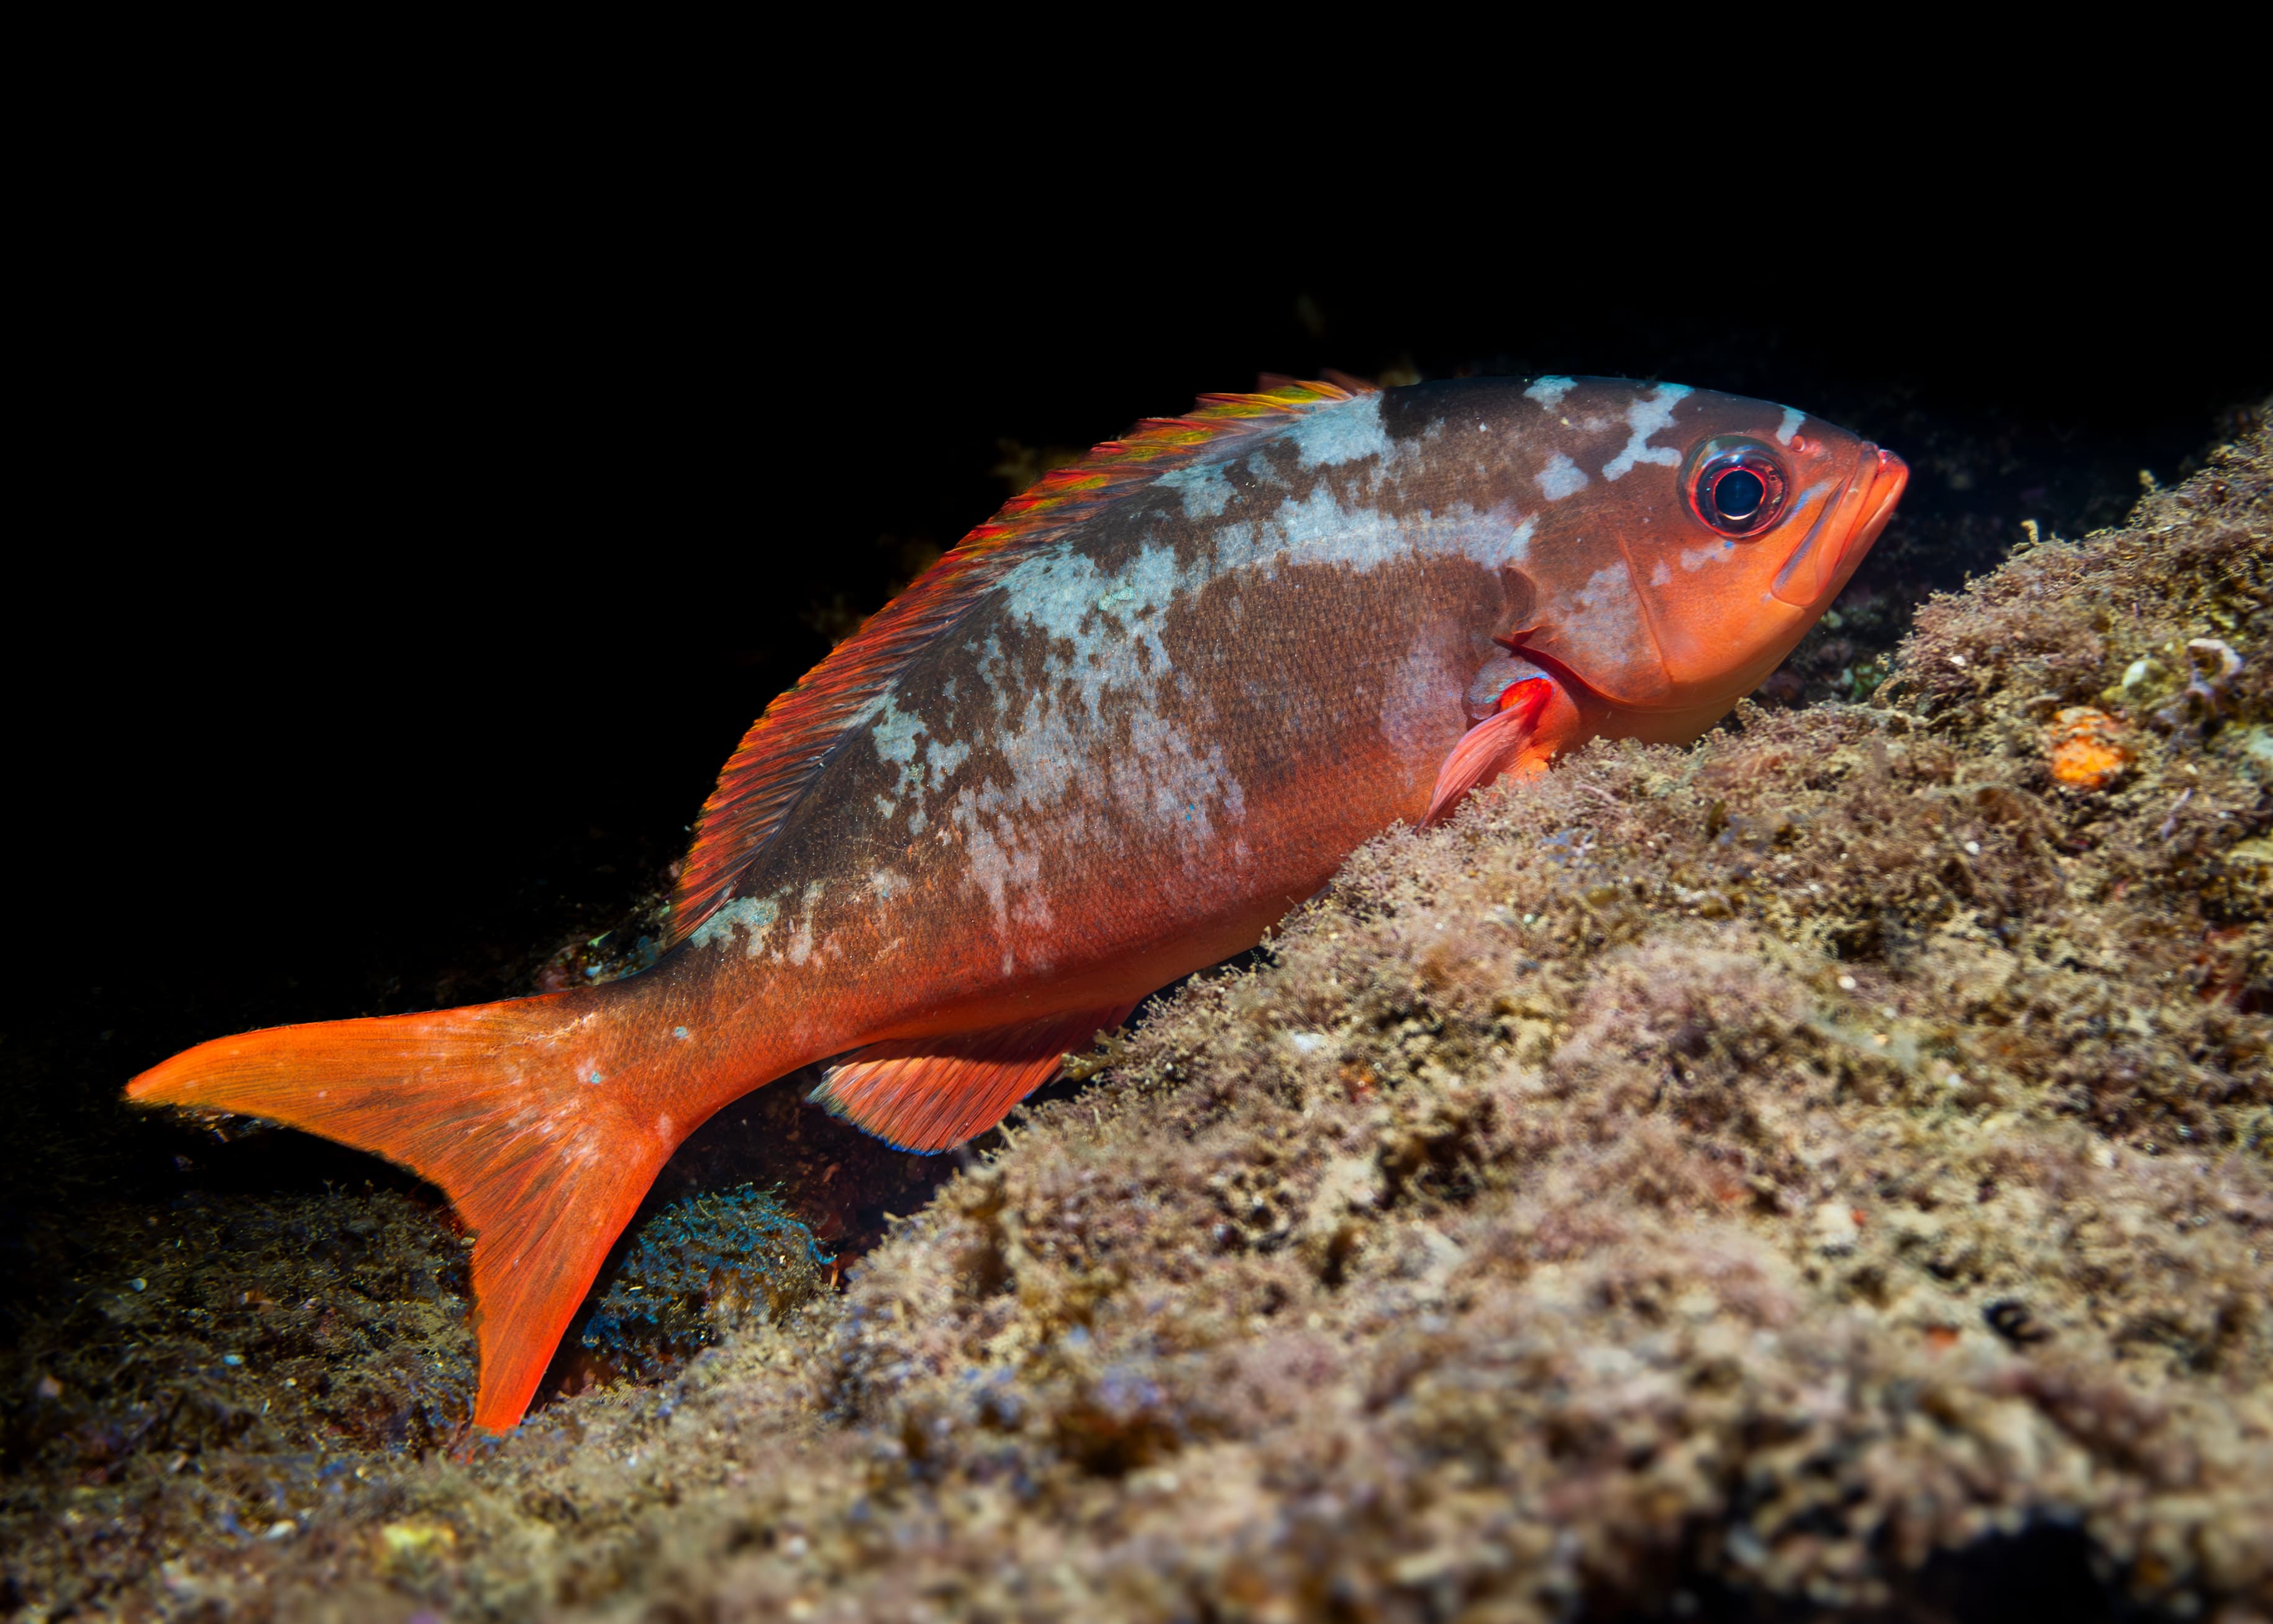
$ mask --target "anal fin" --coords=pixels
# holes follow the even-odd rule
[[[859,1049],[835,1066],[811,1097],[836,1115],[903,1150],[933,1154],[962,1143],[995,1125],[1018,1101],[1055,1076],[1067,1052],[1084,1047],[1099,1031],[1119,1026],[1136,1005],[1132,1002],[1106,1008],[1057,1013],[1032,1022],[945,1036],[881,1042]]]

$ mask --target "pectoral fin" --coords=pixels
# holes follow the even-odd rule
[[[1464,734],[1441,767],[1422,827],[1433,827],[1448,818],[1468,793],[1512,771],[1525,772],[1542,771],[1557,748],[1561,730],[1549,726],[1555,710],[1574,710],[1551,679],[1541,677],[1515,683],[1502,695],[1497,710]]]
[[[1085,1047],[1099,1031],[1119,1026],[1135,1007],[1133,1003],[1109,1008],[1054,1014],[1026,1024],[941,1037],[887,1041],[861,1049],[834,1067],[811,1097],[830,1111],[900,1149],[928,1153],[947,1149],[994,1126],[1019,1101],[1056,1075],[1066,1052]]]

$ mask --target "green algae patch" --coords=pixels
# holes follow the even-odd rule
[[[633,1244],[589,1314],[579,1340],[618,1371],[656,1380],[755,1315],[776,1321],[824,1289],[833,1258],[821,1250],[807,1228],[783,1208],[775,1193],[746,1184],[730,1192],[698,1193],[671,1204],[635,1228]]]
[[[2113,532],[2032,546],[1962,592],[1929,601],[1895,658],[1843,703],[1740,714],[1692,750],[1596,744],[1539,779],[1485,793],[1445,830],[1384,834],[1242,966],[1195,980],[1078,1064],[1085,1085],[1036,1103],[898,1219],[835,1292],[754,1190],[660,1209],[595,1312],[652,1374],[552,1401],[509,1437],[388,1448],[361,1422],[311,1451],[320,1416],[206,1444],[177,1471],[150,1452],[74,1503],[24,1495],[6,1529],[20,1599],[51,1609],[72,1561],[107,1575],[78,1599],[159,1616],[1504,1620],[1600,1616],[1977,1616],[1983,1596],[2026,1592],[2051,1614],[2243,1618],[2273,1594],[2273,818],[2262,741],[2273,720],[2273,461],[2260,428]],[[2101,789],[2061,783],[2050,756],[2062,710],[2097,708],[2128,769]],[[770,1257],[799,1289],[721,1319],[729,1262]],[[447,1258],[447,1225],[406,1200],[388,1256]],[[465,1346],[454,1278],[438,1266],[427,1350]],[[265,1344],[217,1383],[280,1380]],[[432,1402],[463,1404],[462,1366],[449,1366]],[[416,1297],[415,1271],[372,1301]]]

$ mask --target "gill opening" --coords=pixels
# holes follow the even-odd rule
[[[1585,705],[1606,703],[1600,693],[1561,660],[1527,646],[1524,640],[1540,629],[1534,627],[1522,632],[1496,636],[1493,640],[1519,659],[1532,664],[1547,677],[1560,685],[1575,703]]]

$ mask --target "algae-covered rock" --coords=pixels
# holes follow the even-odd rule
[[[2113,532],[2032,546],[1960,593],[1934,599],[1864,702],[1741,714],[1691,750],[1598,743],[1539,779],[1489,792],[1445,830],[1384,834],[1242,966],[1195,980],[1078,1066],[1090,1080],[1031,1108],[856,1264],[842,1293],[790,1294],[663,1380],[560,1397],[506,1439],[420,1453],[337,1439],[265,1526],[184,1483],[279,1468],[285,1444],[213,1447],[210,1460],[100,1501],[122,1541],[167,1535],[164,1565],[99,1593],[164,1615],[1478,1620],[1639,1616],[2097,1616],[2247,1617],[2273,1600],[2273,455],[2260,428]],[[655,1330],[709,1335],[722,1212],[715,1197],[640,1238],[591,1325],[635,1329],[630,1282],[679,1282]],[[2081,708],[2121,771],[2064,777],[2054,757]],[[59,1553],[100,1542],[24,1516],[11,1527],[51,1587]],[[725,1214],[754,1257],[789,1235],[754,1207]]]
[[[617,1370],[653,1377],[671,1370],[688,1355],[732,1332],[754,1315],[777,1321],[823,1288],[832,1258],[820,1250],[810,1231],[783,1208],[775,1194],[746,1184],[730,1192],[697,1193],[669,1205],[634,1229],[633,1244],[586,1320],[579,1341]]]

